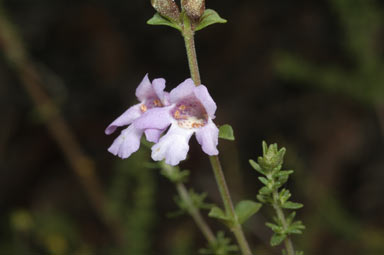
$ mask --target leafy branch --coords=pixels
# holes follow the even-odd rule
[[[190,190],[188,191],[184,184],[187,180],[189,174],[189,170],[182,170],[177,166],[172,166],[162,162],[160,164],[161,174],[175,184],[178,194],[178,195],[175,199],[176,204],[179,206],[180,210],[172,215],[179,215],[187,212],[193,219],[200,230],[208,242],[208,247],[200,250],[200,254],[206,254],[227,255],[234,251],[238,251],[238,247],[232,244],[230,239],[225,237],[223,232],[219,231],[216,237],[213,233],[207,222],[204,219],[201,214],[200,209],[209,209],[213,206],[204,202],[206,195],[205,193],[200,194]]]
[[[282,170],[283,161],[285,152],[285,148],[278,149],[277,144],[268,145],[263,141],[263,157],[258,157],[257,163],[253,160],[249,161],[252,167],[264,176],[258,178],[264,185],[259,191],[257,196],[258,200],[264,204],[271,205],[276,212],[276,216],[273,223],[267,222],[266,224],[274,233],[270,241],[271,246],[276,246],[284,242],[285,246],[285,250],[283,250],[283,254],[294,255],[298,255],[303,254],[303,252],[295,251],[289,235],[296,234],[301,234],[305,227],[301,221],[294,221],[296,213],[295,211],[291,212],[287,218],[285,215],[283,209],[296,210],[304,206],[302,204],[290,201],[291,194],[289,190],[281,187],[287,182],[289,177],[294,171],[292,170]]]

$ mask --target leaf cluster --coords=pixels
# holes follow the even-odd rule
[[[305,228],[301,220],[294,221],[296,214],[293,210],[290,214],[285,220],[285,222],[283,222],[277,217],[273,218],[274,222],[273,223],[269,222],[266,223],[266,226],[270,228],[274,233],[270,241],[271,246],[276,246],[278,245],[286,239],[288,235],[295,234],[302,234],[302,232]]]
[[[172,182],[175,183],[183,183],[187,181],[190,173],[189,170],[179,170],[181,169],[177,166],[172,166],[167,164],[163,161],[159,163],[161,168],[161,174]]]
[[[238,252],[239,249],[238,249],[237,245],[231,244],[231,239],[226,237],[225,238],[224,232],[220,231],[217,234],[216,238],[216,242],[213,243],[207,248],[200,249],[199,252],[200,254],[209,255],[213,255],[213,254],[217,255],[221,255],[238,254],[233,252]]]
[[[195,192],[192,188],[188,192],[190,199],[190,203],[186,201],[179,196],[175,196],[174,199],[175,203],[177,204],[180,209],[179,211],[169,214],[169,216],[173,217],[181,215],[186,213],[193,208],[204,209],[208,209],[212,208],[213,205],[205,202],[207,195],[206,193],[199,193]]]

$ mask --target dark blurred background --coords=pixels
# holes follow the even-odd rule
[[[148,0],[1,0],[0,48],[0,254],[176,254],[195,254],[206,243],[187,214],[173,219],[166,216],[177,209],[173,199],[176,189],[155,169],[147,168],[145,162],[150,162],[149,150],[145,147],[129,159],[121,160],[106,151],[116,135],[106,136],[103,129],[136,101],[134,94],[136,87],[147,72],[151,79],[163,77],[167,80],[167,90],[172,89],[189,76],[183,40],[179,32],[168,27],[145,25],[154,12]],[[297,215],[308,226],[303,235],[292,240],[308,254],[349,254],[384,255],[384,123],[384,3],[378,0],[289,0],[257,0],[229,1],[207,0],[207,7],[216,10],[229,23],[211,26],[197,33],[196,41],[202,81],[209,89],[218,106],[216,124],[230,123],[235,130],[236,142],[220,141],[220,155],[234,200],[254,199],[261,185],[257,179],[258,175],[248,164],[248,159],[261,155],[261,141],[274,142],[287,148],[285,167],[296,170],[288,184],[294,199],[305,204]],[[192,171],[187,185],[196,191],[208,193],[207,202],[222,205],[208,160],[193,137],[191,141],[190,159],[181,165]],[[264,209],[245,224],[245,231],[256,254],[280,254],[280,248],[269,248],[270,231],[264,224],[271,216],[271,211]],[[222,225],[208,219],[215,230],[225,229]]]

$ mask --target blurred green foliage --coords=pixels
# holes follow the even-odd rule
[[[114,170],[115,174],[111,184],[110,197],[109,201],[111,202],[110,206],[113,213],[119,217],[123,222],[124,238],[123,247],[119,247],[114,253],[133,254],[141,255],[150,254],[152,249],[152,241],[153,230],[156,218],[155,200],[156,198],[156,187],[155,176],[156,172],[152,169],[148,169],[144,163],[149,161],[150,156],[148,149],[142,148],[128,159],[116,161],[116,166]]]
[[[384,73],[383,48],[380,42],[380,32],[383,25],[383,15],[384,11],[372,0],[358,0],[354,1],[344,0],[329,0],[332,9],[337,16],[341,32],[343,38],[340,46],[346,60],[352,64],[348,66],[341,66],[335,63],[315,64],[296,55],[286,52],[280,52],[276,58],[276,69],[280,77],[286,80],[299,81],[304,85],[312,86],[316,86],[325,90],[348,95],[365,103],[377,105],[384,103]]]
[[[70,254],[132,254],[143,255],[150,254],[153,248],[152,237],[156,221],[155,205],[156,193],[155,171],[146,167],[143,163],[149,160],[148,150],[142,149],[126,160],[117,160],[113,170],[114,176],[110,185],[108,209],[115,219],[119,219],[122,223],[123,235],[124,239],[118,244],[112,245],[101,244],[96,246],[89,244],[89,237],[85,236],[83,229],[79,229],[76,220],[65,213],[52,210],[32,210],[22,209],[11,212],[9,216],[9,228],[12,235],[0,244],[1,251],[9,251],[13,254],[34,254],[32,253],[57,255]]]

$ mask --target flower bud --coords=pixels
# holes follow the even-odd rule
[[[178,21],[179,19],[180,12],[178,7],[174,0],[151,0],[151,3],[154,9],[163,16],[173,21]]]
[[[285,148],[278,149],[277,144],[272,144],[268,146],[264,141],[263,143],[263,157],[259,157],[258,160],[259,165],[264,169],[268,171],[273,171],[277,169],[280,169],[283,163],[285,152]]]
[[[183,0],[182,3],[184,9],[189,17],[195,20],[198,20],[203,14],[205,10],[205,0]]]

